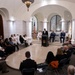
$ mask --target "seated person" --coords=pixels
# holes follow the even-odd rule
[[[3,49],[0,45],[0,57],[5,57],[6,56],[4,48]]]
[[[71,57],[72,53],[72,49],[69,47],[72,45],[64,45],[63,48],[63,52],[66,56],[66,58],[67,58]]]
[[[40,30],[37,35],[37,38],[38,40],[42,38],[42,32]]]
[[[73,65],[69,65],[67,70],[68,74],[69,75],[74,75],[75,73],[75,67]]]
[[[59,62],[63,59],[66,58],[65,54],[63,53],[62,48],[58,48],[57,51],[56,58]]]
[[[15,48],[15,47],[10,44],[8,40],[8,39],[7,37],[4,41],[4,46],[6,55],[8,55],[14,52]]]
[[[18,44],[14,44],[12,38],[9,38],[9,44],[15,48],[16,48],[17,52],[19,49]],[[14,51],[15,53],[15,50]]]
[[[23,38],[26,42],[27,43],[29,44],[27,45],[31,45],[32,43],[32,38],[27,36],[26,34],[22,36],[24,37]]]
[[[35,61],[30,58],[30,56],[31,56],[29,51],[28,50],[25,54],[25,55],[27,59],[22,61],[20,64],[19,70],[22,72],[23,69],[27,69],[34,68],[36,71],[37,69],[37,65]]]
[[[48,64],[52,61],[53,61],[55,57],[54,56],[53,52],[49,51],[46,58],[45,62]]]
[[[1,69],[2,73],[6,73],[10,71],[7,70],[6,60],[5,62],[5,57],[0,57],[0,71]]]
[[[51,51],[49,51],[46,58],[45,62],[50,66],[53,68],[58,68],[59,63],[55,56],[54,55]]]
[[[21,34],[19,37],[19,40],[22,45],[24,42],[24,40]]]
[[[70,37],[69,39],[65,41],[62,45],[64,46],[65,45],[71,44],[72,46],[71,39]]]
[[[12,40],[14,44],[15,45],[17,50],[19,50],[18,41],[17,37],[14,33],[13,38]]]

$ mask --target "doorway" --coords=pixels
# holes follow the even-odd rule
[[[1,14],[0,17],[0,35],[2,35],[4,39],[4,35],[3,28],[3,20]]]

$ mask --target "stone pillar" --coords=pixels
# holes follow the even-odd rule
[[[61,23],[62,21],[62,26],[61,30],[65,31],[66,27],[65,24],[65,20],[63,18],[62,20]]]
[[[28,37],[32,37],[32,21],[26,21],[26,33]]]
[[[45,17],[43,24],[43,30],[45,28],[47,31],[47,19]]]
[[[72,21],[72,40],[71,40],[73,45],[74,43],[75,45],[75,19],[73,20]]]

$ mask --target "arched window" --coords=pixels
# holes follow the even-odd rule
[[[61,24],[60,20],[61,22],[61,17],[59,15],[56,15],[52,16],[52,17],[50,21],[50,32],[52,30],[56,31],[60,31],[61,29]]]

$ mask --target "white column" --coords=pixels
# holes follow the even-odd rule
[[[32,21],[26,21],[26,33],[28,37],[32,37]]]
[[[68,33],[70,38],[71,38],[72,32],[72,23],[70,21],[69,26]]]
[[[45,28],[47,31],[47,19],[45,17],[43,24],[43,30]]]
[[[71,39],[73,45],[74,43],[75,45],[75,20],[72,20],[72,41]]]
[[[65,24],[65,20],[63,18],[61,22],[62,22],[62,29],[61,30],[65,31],[65,26],[66,28]]]

